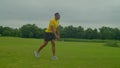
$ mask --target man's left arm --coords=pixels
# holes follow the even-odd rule
[[[60,38],[59,26],[56,31],[56,33],[59,37]]]

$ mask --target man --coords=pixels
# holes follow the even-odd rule
[[[52,59],[55,60],[57,60],[58,59],[56,55],[55,41],[55,37],[57,40],[60,40],[60,36],[58,26],[59,28],[59,21],[58,21],[60,18],[60,14],[59,13],[55,13],[55,17],[52,19],[51,19],[48,27],[45,31],[44,42],[37,51],[34,51],[35,58],[36,56],[38,59],[39,55],[39,54],[43,48],[47,45],[49,41],[51,41],[52,47],[52,51],[53,55]]]

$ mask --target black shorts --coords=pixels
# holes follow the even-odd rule
[[[47,41],[55,40],[55,36],[54,33],[49,33],[45,32],[44,35],[44,40]]]

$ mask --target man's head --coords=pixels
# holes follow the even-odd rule
[[[60,19],[60,14],[59,13],[55,13],[55,19],[58,20]]]

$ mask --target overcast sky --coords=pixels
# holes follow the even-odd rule
[[[6,26],[15,27],[20,27],[25,24],[35,24],[40,27],[44,28],[48,26],[49,20],[54,17],[55,16],[53,16],[55,12],[59,12],[61,15],[60,25],[61,24],[63,26],[71,25],[76,26],[81,26],[85,27],[98,28],[102,26],[105,26],[116,27],[120,28],[120,0],[0,0],[0,26]]]

